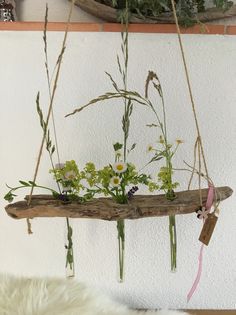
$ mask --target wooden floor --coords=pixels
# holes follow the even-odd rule
[[[236,315],[236,309],[234,310],[184,310],[188,313],[192,315]]]
[[[186,310],[186,312],[187,312],[194,315],[194,314],[197,315],[236,315],[236,309],[234,310]]]

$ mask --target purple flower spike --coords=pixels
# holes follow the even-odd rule
[[[132,197],[138,190],[139,189],[138,186],[134,186],[128,191],[127,195],[129,200],[131,197],[132,199]]]

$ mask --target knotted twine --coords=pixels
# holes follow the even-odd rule
[[[197,114],[190,81],[189,73],[185,56],[178,20],[175,5],[174,0],[171,0],[172,8],[175,22],[182,59],[183,62],[185,75],[187,83],[191,104],[193,114],[197,133],[197,139],[195,143],[194,165],[196,162],[196,150],[197,148],[198,162],[198,180],[199,190],[200,206],[202,206],[201,180],[202,173],[201,170],[201,159],[202,159],[209,187],[206,208],[210,209],[214,201],[214,186],[209,180],[209,175],[205,155],[199,126]],[[202,244],[200,249],[199,258],[199,262],[197,275],[192,287],[189,292],[187,296],[187,302],[189,302],[197,287],[201,278],[203,254],[204,244]],[[193,167],[190,183],[193,177],[194,168]],[[214,212],[217,210],[215,208]]]

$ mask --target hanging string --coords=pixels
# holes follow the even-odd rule
[[[181,53],[184,66],[185,73],[187,82],[188,89],[190,97],[195,122],[198,138],[199,143],[201,148],[201,155],[203,160],[205,171],[208,178],[208,171],[205,157],[200,130],[198,120],[196,111],[195,106],[195,104],[192,91],[189,74],[185,56],[183,45],[181,37],[181,34],[178,21],[175,5],[174,0],[171,0],[172,8],[175,22],[177,30],[178,37]]]
[[[197,156],[198,154],[198,169],[197,173],[198,177],[199,197],[199,202],[201,207],[203,203],[202,200],[201,182],[202,173],[201,170],[201,149],[199,139],[199,137],[197,137],[197,138],[194,145],[194,158],[193,165],[192,169],[191,174],[188,185],[188,190],[190,190],[190,188],[193,178],[195,171],[196,173],[196,168]]]
[[[197,138],[194,145],[194,156],[193,167],[191,173],[191,174],[188,185],[188,190],[190,190],[191,184],[194,176],[196,164],[196,153],[198,142],[198,138]]]
[[[201,169],[201,158],[202,158],[206,174],[206,178],[208,179],[208,186],[209,184],[209,177],[203,145],[196,111],[195,106],[190,80],[188,69],[185,56],[179,25],[177,16],[176,11],[174,0],[171,0],[174,18],[177,30],[178,37],[184,68],[187,84],[191,102],[192,109],[194,117],[197,134],[197,139],[195,143],[194,150],[194,167],[192,170],[192,174],[190,180],[191,184],[196,163],[196,155],[198,155],[198,177],[199,193],[200,205],[202,208],[201,178],[202,174]],[[192,287],[189,292],[187,296],[187,302],[189,302],[197,287],[200,281],[202,272],[203,254],[204,246],[202,243],[199,255],[199,261],[197,275],[194,282]],[[214,185],[209,186],[207,202],[206,206],[212,207],[214,196],[211,202],[208,202],[211,196],[215,194],[211,191],[214,190]]]
[[[36,182],[37,177],[40,164],[43,151],[43,149],[46,137],[46,133],[48,128],[49,120],[53,109],[53,105],[55,94],[57,89],[57,85],[61,68],[62,61],[64,52],[66,47],[65,46],[68,34],[68,31],[71,18],[73,9],[74,1],[75,0],[72,0],[68,17],[66,25],[66,29],[64,35],[61,52],[58,58],[58,61],[56,73],[54,82],[51,96],[47,115],[45,123],[45,129],[39,150],[37,161],[33,178],[33,182]],[[27,203],[28,207],[31,203],[32,197],[34,189],[34,185],[31,188],[29,197]],[[31,224],[29,219],[27,219],[27,223],[28,231],[29,234],[32,234]]]
[[[199,171],[198,175],[198,179],[199,193],[200,204],[201,208],[203,206],[202,197],[201,182],[201,172],[202,174],[201,169],[201,153],[200,140],[198,136],[197,140],[198,156],[198,171]]]

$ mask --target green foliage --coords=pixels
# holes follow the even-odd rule
[[[72,161],[66,161],[66,163],[64,164],[60,164],[50,171],[54,176],[55,181],[58,183],[62,186],[64,190],[68,191],[72,194],[79,194],[80,191],[82,187],[80,184],[80,179],[81,179],[79,171],[75,161],[71,160]]]
[[[172,181],[172,177],[173,171],[171,170],[167,167],[161,167],[159,172],[158,173],[158,181],[162,183],[161,184],[160,189],[166,191],[166,192],[169,196],[170,191],[172,193],[174,188],[175,189],[178,185],[178,183],[177,182],[173,183]]]
[[[40,93],[38,92],[36,99],[36,107],[40,122],[40,125],[43,131],[44,136],[46,140],[46,148],[49,154],[52,163],[52,156],[55,151],[55,145],[52,144],[52,141],[50,135],[50,130],[48,129],[46,121],[44,119],[43,113],[41,108],[40,105]],[[53,163],[52,164],[53,166]]]
[[[226,10],[227,10],[233,5],[233,1],[223,0],[213,0],[213,2],[217,8],[219,8],[225,11]]]
[[[151,182],[150,176],[142,173],[140,175],[136,168],[132,163],[117,162],[112,165],[108,165],[97,171],[97,187],[99,187],[99,192],[104,194],[106,196],[110,196],[119,203],[128,203],[128,192],[132,186],[140,185],[138,184],[149,186]]]
[[[15,187],[11,187],[7,185],[7,186],[10,190],[8,192],[4,197],[5,200],[9,202],[12,202],[17,195],[15,192],[24,188],[32,187],[41,188],[49,191],[56,197],[58,197],[59,194],[54,190],[50,188],[43,186],[37,184],[32,181],[25,181],[21,180],[19,181],[20,185]]]
[[[113,147],[115,151],[121,150],[123,146],[123,145],[117,142],[117,143],[114,144]]]
[[[14,200],[14,197],[18,196],[11,191],[9,191],[4,197],[4,199],[10,203]]]
[[[177,139],[176,144],[174,148],[171,144],[166,144],[166,143],[161,135],[157,146],[155,147],[151,146],[151,145],[148,147],[148,151],[154,153],[153,157],[151,159],[147,164],[148,164],[159,161],[159,160],[164,159],[166,162],[166,166],[162,166],[159,171],[157,177],[159,185],[158,184],[158,189],[163,190],[165,191],[167,199],[171,199],[172,200],[174,196],[174,189],[178,186],[178,182],[172,182],[173,169],[172,164],[172,159],[177,151],[178,147],[182,141],[178,140]],[[148,188],[152,191],[154,190],[152,186]]]
[[[67,245],[65,245],[66,251],[67,249],[66,260],[66,266],[67,268],[69,264],[70,269],[73,270],[74,259],[73,252],[73,242],[72,238],[73,234],[73,230],[69,223],[69,219],[68,218],[66,219],[67,225]]]
[[[157,18],[162,15],[169,15],[172,11],[172,6],[170,0],[128,0],[128,17],[133,15],[145,20],[146,18],[153,19]],[[187,27],[191,26],[197,22],[196,14],[205,11],[205,0],[176,0],[176,8],[179,21],[183,26]],[[122,21],[124,18],[126,2],[125,0],[96,0],[99,2],[104,3],[112,7],[117,9],[118,20]],[[213,4],[218,8],[224,10],[228,10],[232,6],[233,2],[226,0],[213,0]]]

